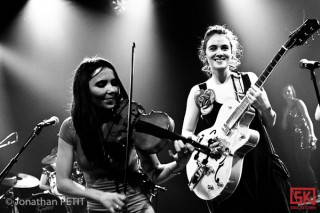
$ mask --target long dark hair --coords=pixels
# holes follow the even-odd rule
[[[99,68],[109,68],[112,70],[117,81],[120,92],[118,97],[118,101],[129,98],[123,86],[113,65],[108,61],[100,57],[95,56],[91,58],[85,58],[80,64],[76,70],[74,75],[73,86],[73,98],[71,108],[71,115],[74,127],[78,136],[79,136],[81,145],[85,155],[87,159],[90,163],[94,163],[95,165],[100,166],[106,161],[105,155],[103,151],[103,142],[102,144],[103,137],[100,120],[97,109],[93,104],[91,95],[89,87],[89,82],[91,78],[93,72]]]
[[[288,88],[291,88],[293,96],[293,98],[297,98],[296,92],[295,89],[292,84],[288,84],[283,88],[282,93],[282,95],[285,93]]]

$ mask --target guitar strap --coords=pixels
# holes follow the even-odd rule
[[[238,73],[238,76],[232,75],[232,78],[236,95],[238,101],[242,100],[245,95],[245,92],[250,88],[251,84],[250,78],[249,78],[248,74],[242,74]],[[264,125],[263,125],[261,116],[259,113],[255,113],[258,115],[260,123],[261,123],[262,127],[263,130],[269,144],[270,150],[272,154],[276,155],[275,150],[272,144],[269,136],[266,130]],[[242,87],[241,88],[241,89],[238,88]]]
[[[242,75],[240,73],[236,72],[236,75],[231,75],[235,92],[237,100],[237,101],[241,101],[243,99],[248,88],[246,86],[248,85],[244,85],[244,84],[243,80],[240,79],[244,78],[244,79],[248,78],[248,75],[243,75],[243,77],[241,77]],[[249,82],[250,84],[250,80],[249,78]]]
[[[232,75],[232,79],[234,84],[235,91],[238,101],[242,99],[245,95],[246,91],[250,88],[251,84],[250,78],[249,78],[248,74],[238,73],[240,75],[236,76]],[[283,163],[279,157],[276,153],[270,137],[262,121],[262,117],[259,113],[255,113],[257,114],[262,128],[261,128],[264,134],[269,145],[268,147],[269,147],[272,157],[273,155],[273,160],[275,160],[275,164],[278,168],[284,172],[284,174],[283,172],[284,177],[289,178],[290,174],[284,163]]]

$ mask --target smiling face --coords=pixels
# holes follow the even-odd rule
[[[112,69],[108,68],[104,68],[103,67],[101,71],[98,71],[102,68],[99,68],[93,73],[98,72],[89,82],[89,87],[92,98],[92,101],[95,106],[106,109],[113,109],[114,107],[117,103],[119,92],[119,84],[117,79],[116,79]]]
[[[206,47],[205,54],[206,52],[206,58],[212,70],[224,70],[229,69],[229,62],[232,55],[230,42],[226,36],[221,34],[215,34],[211,36],[211,37],[208,41]]]

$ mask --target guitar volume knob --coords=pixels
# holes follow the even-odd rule
[[[214,186],[213,185],[209,185],[207,186],[208,190],[212,190],[210,191],[214,190]]]
[[[219,187],[223,187],[225,185],[221,182],[217,182],[217,186]]]

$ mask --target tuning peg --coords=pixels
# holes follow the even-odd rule
[[[305,44],[308,45],[310,44],[306,41]]]
[[[314,40],[314,36],[312,34],[311,39]]]
[[[318,37],[320,35],[318,31],[317,32]]]

